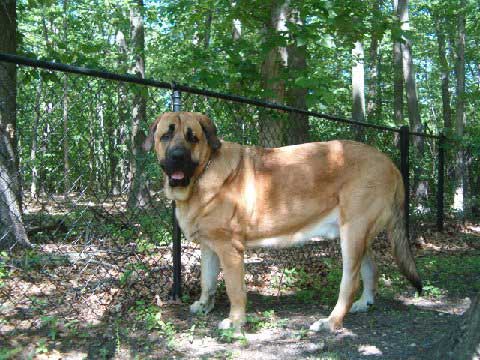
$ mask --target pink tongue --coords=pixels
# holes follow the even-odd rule
[[[184,173],[180,171],[176,171],[178,172],[174,172],[171,176],[172,179],[178,180],[182,180],[184,177]]]

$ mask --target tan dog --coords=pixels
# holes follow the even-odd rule
[[[422,286],[405,233],[404,210],[404,188],[401,174],[387,157],[370,146],[350,141],[334,141],[290,146],[272,149],[244,146],[218,140],[213,122],[207,117],[198,113],[179,112],[162,114],[150,127],[151,132],[144,145],[147,150],[154,145],[157,157],[165,174],[165,189],[167,197],[176,201],[176,216],[186,239],[200,243],[202,252],[201,267],[202,296],[190,308],[192,313],[212,311],[220,265],[223,270],[227,293],[231,304],[229,317],[220,323],[221,328],[234,327],[238,330],[245,321],[246,291],[244,280],[244,251],[246,247],[263,246],[287,246],[303,242],[314,236],[333,238],[340,237],[343,265],[343,272],[337,304],[328,318],[317,321],[310,328],[317,331],[323,328],[333,330],[342,327],[343,319],[348,311],[366,311],[368,306],[373,303],[376,290],[376,269],[370,250],[371,242],[380,231],[387,230],[398,266],[407,279],[421,292]],[[360,273],[363,281],[363,292],[359,300],[353,303],[359,284]]]

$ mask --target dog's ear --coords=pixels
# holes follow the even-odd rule
[[[142,146],[145,152],[146,151],[150,151],[154,143],[154,137],[156,130],[158,122],[161,120],[162,116],[163,115],[161,115],[157,117],[157,118],[149,127],[149,133]]]
[[[217,130],[213,122],[210,118],[205,115],[199,113],[198,118],[197,118],[205,134],[208,143],[214,152],[220,148],[221,147],[221,143],[217,136]]]

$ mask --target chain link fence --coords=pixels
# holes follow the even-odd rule
[[[142,153],[140,145],[150,123],[161,113],[172,109],[172,91],[167,87],[142,85],[96,77],[24,66],[17,66],[16,91],[2,83],[1,112],[6,113],[8,103],[16,103],[16,117],[17,163],[4,152],[1,166],[8,165],[8,171],[2,169],[0,183],[10,187],[12,196],[0,196],[2,212],[0,242],[9,243],[0,254],[1,337],[31,333],[41,334],[54,328],[61,332],[81,331],[80,323],[90,325],[89,340],[103,332],[112,332],[120,316],[125,321],[137,321],[140,312],[152,304],[159,306],[180,295],[174,286],[174,263],[181,263],[182,300],[189,302],[199,294],[200,256],[199,246],[182,241],[176,255],[173,242],[172,205],[164,196],[162,174],[153,153]],[[223,140],[268,147],[337,139],[361,140],[388,154],[401,167],[400,131],[324,119],[310,114],[263,106],[258,102],[236,102],[197,92],[182,91],[181,110],[201,112],[212,118]],[[325,276],[328,271],[326,255],[333,256],[333,262],[340,262],[338,244],[317,240],[302,248],[249,250],[246,254],[246,279],[250,290],[263,288],[269,295],[276,296],[311,285],[302,274]],[[437,183],[439,143],[435,137],[423,138],[421,146],[416,143],[421,137],[410,135],[410,160],[411,232],[414,238],[438,219]],[[14,241],[17,223],[22,224],[32,248],[25,249]],[[143,111],[148,122],[135,123],[135,113]],[[91,327],[108,324],[96,333]],[[17,200],[20,205],[19,211],[12,210]],[[7,210],[14,213],[4,217]]]

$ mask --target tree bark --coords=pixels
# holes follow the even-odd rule
[[[410,129],[416,132],[422,132],[423,128],[421,123],[418,98],[417,95],[415,77],[412,54],[412,46],[409,38],[404,37],[401,45],[403,68],[403,76],[406,88],[407,105]],[[425,200],[428,195],[428,182],[422,179],[422,163],[424,156],[424,137],[418,136],[413,136],[413,145],[416,151],[415,159],[419,162],[420,166],[414,166],[413,188],[415,196],[418,200]],[[397,12],[401,25],[402,32],[408,32],[410,29],[409,25],[408,0],[398,0],[398,5]]]
[[[379,113],[381,110],[381,90],[379,77],[381,58],[379,50],[379,43],[381,39],[374,28],[371,34],[371,41],[369,51],[369,58],[368,85],[366,115],[366,121],[369,122],[377,123],[380,118]],[[382,1],[374,1],[373,4],[372,12],[375,17],[380,19],[382,15],[380,7]]]
[[[429,358],[434,359],[446,359],[450,360],[465,359],[480,359],[480,297],[477,295],[473,300],[471,306],[464,315],[460,326],[451,331],[442,338],[436,345]]]
[[[30,194],[32,199],[38,199],[38,167],[37,162],[38,140],[38,131],[40,119],[41,103],[41,99],[43,84],[43,80],[42,76],[39,76],[35,99],[34,112],[34,122],[32,130],[32,141],[31,148],[30,159],[32,166],[32,176],[30,188]]]
[[[299,45],[297,40],[292,34],[293,43],[287,46],[288,66],[287,72],[292,77],[287,85],[286,94],[286,102],[288,106],[307,110],[307,104],[306,100],[307,94],[307,88],[300,87],[295,84],[296,77],[304,74],[307,69],[307,49],[306,45]],[[309,138],[309,125],[308,116],[296,113],[289,113],[288,120],[288,130],[286,133],[286,140],[287,144],[299,144],[308,142]],[[304,20],[300,18],[299,12],[294,9],[290,9],[289,14],[289,18],[290,22],[300,26],[304,24]]]
[[[117,89],[117,111],[118,125],[114,132],[114,140],[112,144],[112,150],[114,146],[119,145],[122,153],[117,154],[116,149],[110,153],[110,164],[112,184],[112,192],[115,196],[121,194],[126,184],[128,162],[125,151],[127,140],[127,102],[127,93],[125,83],[119,81]],[[128,57],[127,52],[127,47],[124,34],[121,30],[119,30],[116,37],[116,41],[118,53],[118,69],[121,74],[127,73],[128,68],[127,61]]]
[[[30,247],[30,243],[22,221],[21,185],[19,176],[16,125],[16,68],[15,64],[0,63],[0,249],[10,249],[15,246]],[[16,0],[5,0],[0,6],[0,51],[11,53],[16,53]]]
[[[268,52],[266,57],[262,64],[261,71],[262,87],[266,94],[265,100],[280,104],[284,103],[285,99],[286,85],[283,76],[282,69],[288,65],[288,56],[286,47],[282,46],[275,46]],[[278,147],[283,145],[283,136],[284,128],[282,119],[278,119],[272,118],[271,114],[266,111],[262,111],[260,121],[260,145],[266,147]],[[277,0],[272,2],[272,6],[269,18],[264,25],[264,33],[265,41],[268,41],[270,36],[278,36],[278,32],[287,32],[288,5],[288,1],[279,1]]]
[[[130,163],[130,171],[132,175],[132,181],[129,194],[128,206],[131,210],[136,207],[145,208],[149,203],[149,195],[145,173],[145,165],[146,153],[143,149],[142,145],[145,139],[145,135],[141,128],[146,121],[146,105],[147,91],[146,87],[137,87],[134,91],[132,115],[132,124],[131,145],[132,159]],[[144,10],[143,5],[143,0],[138,0],[130,7],[130,18],[132,49],[132,53],[135,58],[135,63],[133,71],[136,76],[141,78],[145,78],[145,56],[144,51],[145,47],[143,15]]]
[[[70,180],[69,148],[68,137],[68,77],[65,72],[63,75],[63,98],[62,102],[63,122],[63,147],[64,179],[64,184],[63,193],[65,198],[67,197],[71,187]],[[68,0],[63,0],[63,10],[64,14],[63,25],[63,39],[64,45],[67,49],[68,40],[67,36],[68,22],[67,16],[68,6]]]
[[[465,150],[461,141],[464,134],[464,128],[466,124],[465,101],[465,16],[463,12],[465,8],[465,0],[461,0],[460,5],[460,10],[457,16],[457,32],[456,55],[456,76],[457,80],[456,93],[456,133],[457,137],[460,141],[456,156],[455,186],[454,205],[454,209],[462,213],[463,218],[468,210],[468,196],[467,181],[468,177],[465,164]]]
[[[392,36],[393,46],[394,87],[393,91],[394,95],[394,121],[397,127],[403,126],[403,109],[404,103],[403,96],[403,61],[401,47],[401,41],[400,37]],[[394,12],[398,14],[398,0],[394,0]]]
[[[365,82],[364,75],[364,52],[363,43],[360,41],[356,41],[352,50],[352,120],[360,122],[365,122],[365,99],[364,86]],[[362,126],[355,126],[355,136],[358,141],[363,141],[364,133]]]
[[[444,31],[445,31],[442,20],[438,14],[434,14],[434,18],[437,38],[438,50],[439,61],[440,65],[441,79],[442,105],[443,121],[443,125],[446,134],[449,134],[452,124],[452,111],[450,103],[449,78],[449,68],[446,53],[446,43]]]
[[[378,104],[378,98],[380,94],[378,93],[379,87],[378,75],[379,69],[378,38],[376,35],[372,35],[372,38],[369,51],[370,64],[369,68],[368,99],[366,112],[367,114],[367,118],[369,122],[375,122],[379,119],[378,114],[379,107]]]

